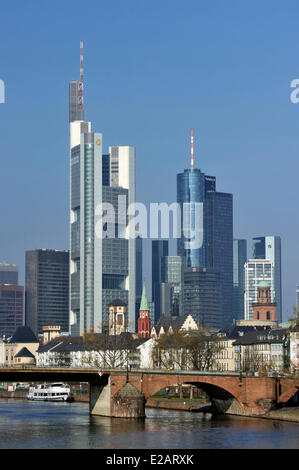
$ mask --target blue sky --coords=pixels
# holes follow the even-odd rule
[[[0,79],[4,80],[6,88],[6,102],[0,105],[0,153],[1,163],[0,260],[19,264],[23,283],[25,250],[40,248],[68,249],[68,223],[69,183],[68,81],[79,78],[79,38],[84,37],[85,119],[92,121],[92,129],[103,133],[104,151],[111,145],[135,145],[137,160],[137,199],[144,203],[176,200],[176,174],[189,166],[190,128],[194,129],[195,165],[207,174],[217,176],[217,190],[234,193],[234,237],[250,239],[255,236],[281,235],[283,251],[283,303],[285,320],[290,316],[295,300],[295,289],[299,276],[299,259],[298,242],[299,106],[290,102],[290,82],[299,76],[299,4],[295,1],[234,1],[120,0],[79,2],[75,1],[11,1],[0,9]]]

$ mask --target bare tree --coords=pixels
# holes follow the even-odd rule
[[[152,357],[154,366],[161,368],[168,368],[173,367],[178,369],[208,370],[212,369],[215,359],[221,348],[218,341],[216,341],[216,336],[211,335],[208,328],[200,327],[198,331],[191,331],[175,330],[162,335],[156,340],[153,348]]]
[[[85,340],[85,347],[86,351],[82,360],[84,364],[92,365],[96,367],[111,368],[124,368],[128,366],[130,360],[136,351],[136,342],[130,333],[123,333],[119,335],[114,335],[112,336],[106,333],[100,334],[87,334]]]

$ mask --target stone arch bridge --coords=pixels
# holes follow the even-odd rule
[[[212,403],[218,412],[248,416],[255,416],[262,415],[279,404],[287,402],[299,389],[299,378],[242,376],[238,373],[186,371],[142,370],[104,369],[102,376],[97,369],[78,369],[58,367],[47,368],[27,366],[22,368],[0,368],[0,382],[88,382],[90,386],[90,414],[114,417],[144,417],[144,405],[149,398],[160,390],[166,387],[179,384],[191,384],[200,388],[210,397]]]

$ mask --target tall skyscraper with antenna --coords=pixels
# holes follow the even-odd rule
[[[188,203],[189,213],[185,220],[185,226],[188,221],[190,231],[202,231],[202,246],[199,248],[190,248],[186,247],[187,238],[183,236],[178,239],[177,248],[178,255],[186,257],[186,268],[212,268],[218,270],[220,274],[222,304],[221,317],[221,324],[224,328],[230,325],[233,319],[233,219],[232,194],[224,193],[216,191],[216,177],[205,175],[199,168],[195,168],[194,155],[194,133],[192,129],[191,134],[191,161],[190,168],[177,175],[177,201],[180,205],[181,209],[181,226],[184,227],[183,213],[184,215],[184,204]],[[200,226],[196,226],[195,211],[195,203],[202,203],[203,218],[200,222]]]
[[[103,228],[101,203],[110,203],[113,207],[116,215],[123,210],[127,213],[127,205],[135,201],[135,148],[127,146],[114,146],[109,148],[109,155],[103,155],[102,133],[91,132],[91,122],[84,121],[83,90],[83,39],[80,43],[80,79],[70,83],[69,117],[70,121],[70,331],[72,335],[82,335],[84,331],[102,332],[108,329],[109,321],[108,305],[117,299],[126,303],[127,307],[126,330],[135,332],[135,239],[130,238],[125,222],[123,227],[118,223],[115,237],[100,236],[97,230],[99,223]],[[120,196],[124,202],[124,207],[119,205]]]

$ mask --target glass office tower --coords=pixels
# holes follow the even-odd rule
[[[70,124],[71,169],[70,214],[70,243],[71,247],[70,268],[70,327],[72,335],[81,335],[92,328],[96,332],[104,331],[108,325],[108,304],[117,299],[124,301],[127,306],[126,329],[133,332],[135,328],[135,240],[130,236],[127,226],[127,206],[135,201],[135,148],[126,146],[109,147],[109,158],[102,154],[102,134],[91,132],[90,122],[75,121]],[[106,231],[105,224],[103,224],[104,212],[99,209],[102,203],[108,203],[113,208],[114,218],[107,224],[115,229],[113,236],[106,234],[99,236],[99,232]],[[114,164],[111,166],[112,154]]]
[[[181,227],[191,231],[198,230],[203,230],[203,238],[202,247],[193,249],[186,247],[186,242],[188,242],[188,237],[182,236],[178,238],[177,247],[177,252],[179,256],[185,256],[187,266],[194,267],[205,266],[205,234],[202,226],[197,228],[195,225],[195,203],[201,203],[203,207],[203,215],[204,213],[205,191],[205,175],[198,169],[185,169],[184,172],[177,175],[177,202],[179,203],[181,210]],[[189,205],[184,208],[184,203]]]
[[[194,203],[202,203],[203,211],[203,219],[201,223],[202,227],[197,227],[197,230],[202,230],[202,238],[203,242],[201,247],[196,249],[189,249],[185,247],[185,243],[186,239],[182,236],[178,241],[177,248],[178,255],[186,257],[186,267],[204,267],[214,269],[220,273],[222,312],[222,328],[229,327],[233,319],[233,207],[232,194],[219,192],[216,191],[216,178],[212,176],[207,176],[198,169],[186,169],[184,172],[177,175],[177,201],[180,205],[181,209],[181,219],[183,227],[183,203],[190,203],[189,225],[192,231],[196,228],[194,222]]]
[[[161,280],[163,285],[162,288],[162,313],[168,316],[184,316],[183,303],[183,279],[185,258],[178,256],[168,256],[162,257],[161,264]]]
[[[39,250],[26,251],[25,282],[25,322],[26,326],[30,327],[35,334],[43,334],[43,326],[55,323],[61,326],[61,332],[69,332],[69,251],[63,250],[37,249]]]
[[[210,268],[194,268],[186,267],[184,270],[184,288],[183,293],[184,313],[185,315],[192,314],[196,321],[204,326],[208,326],[215,330],[222,328],[222,296],[220,272],[218,270]]]
[[[206,237],[206,267],[215,269],[220,271],[222,295],[222,328],[227,328],[232,324],[233,318],[233,201],[232,194],[219,192],[210,191],[206,195],[205,225]]]
[[[281,271],[281,238],[278,236],[263,236],[261,237],[255,237],[252,239],[253,257],[255,259],[266,259],[272,262],[274,271],[274,280],[275,298],[274,300],[276,304],[276,316],[278,323],[282,322],[282,294]]]
[[[161,285],[162,281],[161,274],[161,265],[163,256],[168,256],[168,240],[153,240],[152,243],[152,300],[155,305],[155,321],[159,320],[161,313]]]
[[[239,239],[234,239],[233,242],[233,316],[235,320],[240,320],[244,319],[244,303],[245,281],[245,274],[244,267],[247,260],[247,240]]]

